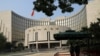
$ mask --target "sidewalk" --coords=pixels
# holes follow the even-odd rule
[[[35,54],[37,52],[31,52],[27,51],[29,52],[19,51],[21,52],[13,52],[5,53],[1,53],[0,56],[22,56],[30,54]]]
[[[65,52],[69,53],[69,55],[66,56],[70,56],[69,50],[68,52],[68,50],[57,50],[51,49],[49,50],[42,50],[38,52],[34,51],[35,52],[28,51],[24,51],[16,52],[4,53],[0,54],[0,56],[33,56],[34,55],[35,56],[39,55],[42,56],[46,56],[44,55],[50,56],[48,55],[54,56],[54,54],[56,54],[58,52]],[[82,53],[81,51],[80,56],[87,56],[87,53],[83,52]]]

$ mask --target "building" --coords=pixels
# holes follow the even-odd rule
[[[55,40],[53,35],[56,33],[63,32],[67,30],[70,30],[70,28],[64,26],[50,25],[48,26],[39,26],[31,27],[25,30],[25,46],[28,46],[29,48],[33,47],[37,49],[46,48],[53,48],[57,46],[61,47],[63,45],[67,43],[65,39],[65,42],[64,40],[60,41],[57,41]]]
[[[96,22],[98,17],[100,18],[100,5],[99,7],[100,3],[100,0],[90,0],[87,6],[86,5],[87,18],[87,22],[88,28],[90,26],[91,22]]]
[[[48,18],[47,18],[40,20],[35,20],[21,16],[12,11],[1,11],[0,14],[0,32],[2,32],[7,39],[8,43],[9,42],[15,43],[13,42],[20,43],[24,43],[26,47],[27,46],[30,47],[31,45],[35,45],[37,49],[38,48],[38,44],[40,45],[40,47],[42,43],[45,47],[45,45],[44,43],[48,43],[46,45],[48,45],[48,48],[53,47],[51,46],[55,44],[53,43],[58,43],[57,45],[61,46],[60,47],[64,44],[60,42],[62,41],[55,41],[53,38],[53,35],[54,33],[63,32],[70,29],[78,31],[81,30],[82,27],[86,27],[87,26],[86,11],[86,6],[84,6],[78,13],[72,16],[68,17],[64,16],[60,17],[58,17],[53,21]],[[36,40],[37,36],[38,37],[37,42]],[[51,39],[49,39],[49,34],[50,36]],[[34,37],[31,36],[35,35],[34,36]],[[47,41],[42,41],[45,40]],[[37,44],[36,44],[34,43],[38,43]]]

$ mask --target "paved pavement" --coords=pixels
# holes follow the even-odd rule
[[[60,52],[67,52],[64,50],[54,50],[56,51],[52,50],[54,51],[47,51],[39,52],[34,54],[24,55],[25,56],[54,56],[55,53]]]
[[[13,52],[9,53],[4,53],[0,54],[0,56],[22,56],[30,54],[35,54],[32,52]]]
[[[59,50],[51,49],[47,50],[49,49],[41,50],[43,49],[39,50],[38,52],[34,51],[35,52],[27,51],[29,52],[24,51],[20,52],[17,52],[5,53],[0,54],[0,56],[34,56],[32,55],[36,56],[40,55],[38,56],[42,55],[44,56],[44,55],[48,56],[52,55],[50,56],[55,56],[53,55],[57,52],[65,51],[67,50]]]
[[[62,50],[58,49],[58,50],[53,49],[49,49],[51,50],[45,49],[47,50],[41,50],[37,52],[36,51],[34,52],[29,52],[31,51],[25,52],[19,52],[7,53],[0,54],[0,56],[54,56],[55,53],[60,52],[66,52],[70,54],[68,50],[64,49],[66,50]],[[83,54],[81,54],[81,56],[86,56]],[[69,55],[68,54],[68,56],[69,56]]]

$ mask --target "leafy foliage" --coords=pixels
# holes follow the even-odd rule
[[[18,50],[23,50],[24,48],[24,47],[23,43],[19,43],[18,46]]]
[[[16,41],[12,42],[14,43],[8,42],[6,41],[6,37],[2,35],[4,34],[0,33],[0,52],[9,52],[14,51],[19,51],[24,49],[24,45],[21,43],[20,42],[17,47],[15,44],[16,44]],[[17,50],[17,49],[18,49],[19,50]]]
[[[10,52],[12,47],[12,43],[8,42],[6,42],[5,48],[6,52]]]
[[[6,38],[2,35],[4,34],[0,33],[0,50],[1,52],[4,48],[6,43]]]
[[[90,50],[97,50],[95,51],[99,50],[100,52],[100,47],[99,49],[100,45],[100,18],[97,18],[98,22],[91,23],[90,27],[88,28],[86,27],[82,28],[82,31],[89,32],[93,35],[92,36],[90,40],[89,38],[90,47],[91,45]],[[87,43],[87,42],[83,40],[83,43]],[[86,40],[86,39],[85,38],[85,40]]]
[[[92,37],[91,38],[87,38],[80,40],[68,40],[67,44],[70,45],[72,43],[75,45],[78,41],[78,43],[81,47],[82,50],[89,51],[96,51],[94,52],[100,51],[100,47],[99,49],[100,45],[100,18],[97,18],[98,21],[93,23],[92,22],[89,28],[87,27],[83,27],[81,31],[82,32],[88,32],[92,34]]]
[[[98,22],[92,23],[91,24],[90,29],[89,29],[92,34],[93,34],[95,38],[100,38],[100,18],[97,18]]]
[[[33,9],[39,12],[41,11],[47,15],[48,16],[52,16],[53,15],[53,11],[54,11],[58,8],[60,8],[62,12],[63,13],[68,12],[72,12],[74,8],[70,5],[77,3],[76,4],[82,5],[83,4],[88,4],[88,0],[37,0],[33,2],[34,6],[34,8]],[[58,2],[58,5],[53,3]]]

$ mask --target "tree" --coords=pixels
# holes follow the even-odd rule
[[[18,46],[18,50],[23,50],[24,48],[24,47],[23,43],[19,43]]]
[[[90,32],[95,36],[93,37],[100,38],[100,18],[97,18],[98,22],[91,23],[90,27],[89,31],[90,29]]]
[[[33,9],[39,12],[41,11],[47,15],[48,16],[52,16],[53,15],[53,11],[54,11],[58,8],[60,8],[62,12],[63,13],[68,12],[72,12],[73,11],[73,7],[71,5],[76,3],[77,4],[81,5],[86,4],[88,4],[88,0],[37,0],[33,2],[34,6],[34,8]],[[57,2],[58,2],[58,5],[54,3]]]
[[[10,52],[12,47],[12,43],[8,42],[6,42],[5,48],[7,52]]]
[[[81,46],[82,48],[81,49],[89,51],[87,52],[95,51],[93,52],[98,53],[99,50],[100,52],[100,47],[99,49],[100,45],[100,18],[97,18],[98,21],[93,23],[92,22],[89,28],[87,27],[83,27],[81,31],[82,32],[87,32],[92,34],[91,38],[84,38],[86,39],[75,41],[77,40],[71,42],[74,42],[73,43],[77,42],[82,45]],[[68,41],[70,42],[72,41]]]
[[[93,35],[92,36],[89,40],[90,46],[89,44],[90,47],[88,51],[94,51],[96,54],[98,50],[99,52],[100,50],[99,46],[100,48],[100,18],[97,18],[98,21],[93,23],[93,21],[88,29],[87,27],[82,28],[81,32],[82,31],[89,32]],[[84,45],[86,43],[88,42],[84,41],[87,39],[83,40]]]
[[[5,36],[2,35],[4,34],[0,33],[0,51],[4,50],[6,42],[6,40]]]
[[[87,27],[82,27],[81,31],[79,32],[89,32],[89,28]]]
[[[100,43],[100,18],[97,18],[98,21],[93,23],[91,23],[89,30],[92,34],[93,35],[92,38],[93,39],[92,42],[93,45],[99,45]]]

